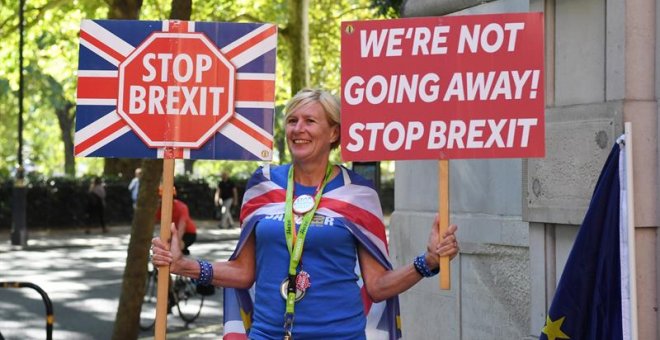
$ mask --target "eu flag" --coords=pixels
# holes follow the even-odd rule
[[[619,220],[620,212],[619,145],[615,144],[600,175],[587,212],[578,233],[560,280],[539,339],[619,340],[623,339],[622,330],[622,307]]]

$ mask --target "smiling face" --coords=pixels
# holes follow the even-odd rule
[[[339,136],[339,126],[336,124],[331,124],[325,111],[320,103],[316,101],[310,101],[297,107],[286,116],[286,134],[288,147],[294,161],[298,163],[305,162],[320,162],[317,164],[322,164],[328,159],[332,144],[338,140]]]

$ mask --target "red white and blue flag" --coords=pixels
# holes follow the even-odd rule
[[[81,23],[78,81],[75,145],[75,156],[92,157],[162,158],[248,160],[268,160],[272,159],[277,27],[272,24],[250,23],[223,23],[172,21],[139,21],[85,20]],[[163,32],[202,36],[212,53],[231,64],[232,73],[227,82],[231,88],[229,111],[222,120],[209,124],[209,131],[194,145],[161,142],[158,146],[148,145],[147,138],[136,129],[128,114],[123,115],[121,108],[122,69],[142,49],[146,41]],[[168,102],[165,110],[173,108],[177,113],[187,111],[186,120],[194,115],[204,115],[205,111],[190,106],[184,99],[197,95],[197,100],[206,103],[208,98],[189,89],[172,102]],[[171,62],[174,66],[167,71],[172,73],[179,61],[179,74],[185,76],[190,69],[181,68],[186,60],[161,60]],[[161,112],[162,117],[172,119],[172,112]],[[170,94],[163,95],[161,90],[160,98],[165,101]],[[181,85],[181,79],[171,81],[175,85]],[[134,67],[141,67],[143,63],[136,61]],[[208,72],[211,81],[215,74]],[[160,58],[163,54],[151,53]],[[175,136],[180,132],[168,132]],[[149,95],[159,96],[158,92]],[[207,87],[201,87],[199,93]]]
[[[343,185],[323,193],[316,214],[341,221],[361,244],[386,268],[391,270],[392,266],[389,260],[386,235],[382,212],[377,193],[368,181],[342,166],[340,176],[343,176]],[[271,170],[288,171],[288,165],[271,169],[269,165],[265,165],[255,173],[249,182],[244,196],[240,219],[242,230],[238,245],[231,258],[236,258],[259,220],[269,215],[283,214],[285,209],[286,176],[277,176],[283,178],[282,182],[271,179]],[[398,296],[376,303],[369,299],[362,281],[359,281],[367,320],[366,333],[368,339],[399,339],[401,335]],[[246,339],[246,333],[250,330],[253,305],[251,290],[224,288],[224,340]],[[355,271],[361,277],[359,263],[356,262]]]

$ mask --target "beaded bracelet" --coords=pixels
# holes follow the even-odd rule
[[[436,270],[431,270],[426,262],[425,254],[423,252],[422,254],[416,257],[415,258],[413,263],[416,270],[422,277],[431,277],[439,273],[439,268],[435,269]]]
[[[207,261],[201,260],[198,259],[197,261],[200,267],[200,275],[198,279],[194,280],[196,284],[203,285],[209,285],[212,283],[213,279],[213,269],[212,264]]]

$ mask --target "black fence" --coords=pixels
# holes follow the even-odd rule
[[[28,228],[46,228],[79,227],[89,225],[91,196],[88,191],[91,178],[73,179],[60,177],[30,182],[27,188],[26,211],[26,223]],[[191,216],[195,219],[213,219],[213,200],[215,189],[203,180],[194,180],[178,176],[174,179],[177,190],[177,198],[188,204]],[[106,194],[105,221],[108,225],[130,224],[132,216],[132,202],[128,188],[128,182],[124,180],[109,179],[104,179]],[[12,222],[12,198],[13,182],[8,179],[0,183],[0,229],[10,229]],[[244,183],[239,183],[239,195],[243,192]]]

